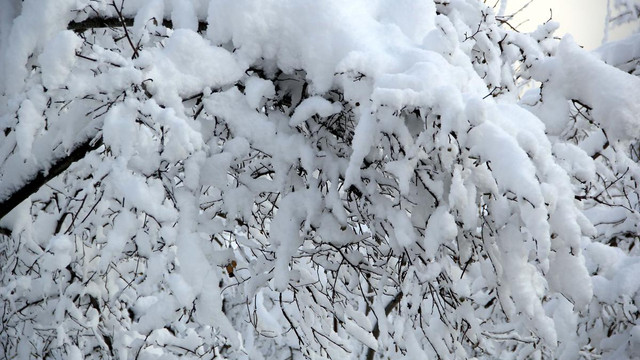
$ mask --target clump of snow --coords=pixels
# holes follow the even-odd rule
[[[563,163],[563,168],[566,170],[577,179],[582,182],[586,182],[595,179],[596,173],[596,167],[593,160],[581,147],[568,143],[558,143],[553,146],[554,155]]]
[[[196,94],[204,87],[216,88],[239,80],[243,74],[243,70],[236,62],[231,54],[225,49],[212,45],[194,31],[185,29],[178,29],[172,33],[162,49],[158,48],[148,52],[144,56],[153,58],[153,64],[148,70],[148,75],[153,81],[149,83],[149,91],[153,93],[157,101],[161,103],[167,103],[177,106],[181,101],[181,97],[187,98]]]
[[[49,253],[45,262],[45,268],[50,271],[64,269],[71,261],[74,255],[75,250],[73,241],[68,235],[59,235],[50,239],[49,244],[46,249]]]
[[[52,38],[66,28],[66,24],[73,18],[73,10],[76,4],[76,0],[63,0],[52,3],[42,3],[36,0],[23,1],[20,15],[13,20],[11,31],[6,44],[6,50],[0,56],[4,57],[3,69],[4,75],[0,84],[0,90],[4,90],[8,93],[16,93],[24,89],[26,78],[30,70],[26,66],[30,56],[38,49],[45,47]],[[58,39],[58,45],[62,47],[62,53],[67,53],[68,49],[74,47],[75,41],[70,44],[65,43],[64,39],[70,39],[74,34],[66,34]],[[55,71],[51,75],[55,78],[59,77]],[[61,58],[67,58],[68,54],[64,54]],[[53,48],[49,51],[57,52]]]
[[[136,140],[134,137],[136,133],[135,128],[135,123],[136,111],[135,104],[123,105],[117,105],[108,113],[104,122],[103,133],[104,142],[109,145],[115,152],[120,154],[125,157],[129,157],[133,155],[133,147]]]
[[[271,81],[259,78],[260,77],[250,76],[245,82],[245,93],[247,101],[250,107],[256,109],[260,108],[263,100],[263,98],[272,98],[275,94],[275,87]]]
[[[45,87],[51,89],[63,86],[77,58],[76,51],[82,44],[82,40],[72,31],[66,30],[59,33],[49,42],[46,45],[38,58],[42,68],[42,82]]]
[[[640,86],[640,79],[615,68],[608,66],[592,54],[582,49],[575,43],[570,35],[566,35],[558,46],[557,57],[551,59],[543,60],[533,68],[533,74],[537,80],[545,83],[542,95],[542,101],[534,107],[553,134],[558,134],[564,127],[568,113],[568,100],[577,100],[591,108],[594,119],[599,126],[606,132],[610,140],[631,140],[640,137],[640,94],[637,90]]]
[[[492,122],[485,122],[473,128],[469,134],[469,140],[471,147],[471,152],[478,155],[482,160],[491,162],[492,173],[496,178],[500,191],[511,191],[533,203],[535,206],[542,204],[542,197],[538,189],[535,168],[528,157],[526,152],[519,145],[516,139],[510,136],[501,128]],[[518,168],[514,168],[512,164],[519,164]]]
[[[451,215],[445,207],[438,207],[433,213],[429,219],[424,237],[424,246],[427,258],[435,258],[440,246],[441,245],[446,244],[455,239],[458,232],[454,217]]]
[[[312,191],[301,191],[288,194],[282,201],[280,208],[275,216],[270,229],[273,240],[276,245],[276,258],[274,270],[274,288],[281,292],[287,289],[291,277],[291,273],[289,268],[292,257],[296,254],[297,250],[302,244],[302,240],[300,234],[300,225],[305,219],[312,218],[317,210],[316,208],[319,201],[317,193]]]
[[[183,0],[172,0],[172,8],[171,17],[174,29],[188,29],[194,31],[194,32],[198,30],[198,20],[193,4],[191,0],[181,1]]]
[[[303,100],[296,108],[295,112],[291,117],[289,124],[292,126],[298,125],[316,114],[322,117],[327,117],[339,112],[342,107],[338,104],[329,102],[328,100],[318,96],[313,96]]]
[[[264,3],[260,1],[229,2],[215,0],[210,3],[207,35],[216,43],[222,44],[232,41],[237,48],[236,57],[241,64],[250,64],[261,58],[275,60],[279,68],[289,73],[297,69],[305,69],[312,85],[312,92],[321,93],[330,89],[333,83],[337,65],[344,59],[355,52],[364,52],[370,60],[386,68],[400,64],[402,56],[392,59],[384,51],[389,48],[405,51],[411,51],[406,46],[416,41],[420,41],[432,27],[435,12],[434,5],[428,2],[400,7],[390,2],[373,2],[357,1],[346,6],[337,2],[322,4],[288,1],[277,3]],[[398,20],[399,16],[420,17],[420,21],[413,23]],[[282,19],[278,16],[283,13],[295,14],[295,18]],[[395,42],[383,42],[379,39],[401,39]],[[353,21],[354,13],[359,13],[358,21]],[[386,58],[391,62],[379,61]]]
[[[381,23],[386,24],[391,27],[399,27],[404,35],[416,43],[421,43],[425,36],[435,27],[434,20],[436,13],[435,5],[432,1],[417,2],[409,0],[401,0],[397,1],[380,3],[379,10]]]
[[[591,284],[590,278],[585,266],[585,261],[584,257],[578,257],[571,254],[566,250],[556,252],[553,256],[549,270],[549,275],[548,279],[552,289],[561,289],[567,294],[577,310],[582,310],[586,308],[593,295],[593,288]],[[572,279],[563,275],[568,273],[572,274]]]
[[[376,138],[377,122],[373,115],[369,106],[361,106],[359,110],[360,114],[360,118],[355,129],[355,135],[352,144],[353,152],[349,161],[349,166],[346,171],[346,177],[345,186],[348,187],[351,185],[360,183],[360,177],[359,170],[363,159],[368,153]]]
[[[404,195],[408,194],[410,186],[410,181],[413,176],[416,163],[416,159],[404,159],[390,162],[385,165],[385,171],[387,171],[394,175],[398,180],[400,191]]]
[[[37,134],[44,126],[45,120],[41,113],[36,108],[31,100],[25,99],[21,104],[18,114],[18,123],[16,127],[16,141],[20,155],[24,160],[32,156],[32,149],[35,138]]]

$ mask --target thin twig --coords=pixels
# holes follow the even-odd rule
[[[121,10],[124,4],[124,0],[122,1],[120,10],[117,6],[114,0],[111,5],[113,6],[117,14],[125,33],[125,37],[126,37],[133,51],[132,59],[136,59],[139,55],[136,47],[131,39],[129,35],[128,28]]]

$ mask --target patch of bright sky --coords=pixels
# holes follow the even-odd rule
[[[605,35],[605,25],[608,0],[508,0],[505,15],[513,14],[528,3],[527,7],[516,15],[510,23],[519,30],[526,32],[534,30],[538,25],[545,22],[552,16],[553,20],[559,23],[560,27],[556,33],[557,37],[568,33],[572,34],[576,42],[587,49],[595,49],[601,44]],[[622,27],[610,28],[607,40],[614,40],[621,39],[629,35],[640,27],[640,20],[634,24],[628,24]]]

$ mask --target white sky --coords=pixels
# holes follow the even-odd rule
[[[560,27],[556,33],[557,37],[570,32],[577,43],[588,49],[594,49],[601,44],[604,34],[604,29],[607,6],[607,0],[534,0],[531,4],[510,22],[513,26],[522,23],[518,29],[522,31],[530,31],[550,18],[551,13],[549,9],[553,10],[553,20],[559,23]],[[640,22],[633,25],[611,31],[609,35],[609,40],[623,38],[639,27]],[[529,2],[529,0],[508,0],[505,15],[511,14]]]

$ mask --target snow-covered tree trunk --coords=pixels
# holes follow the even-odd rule
[[[241,359],[562,358],[633,357],[638,354],[636,319],[638,215],[638,141],[640,125],[640,80],[614,56],[622,51],[614,45],[597,56],[583,50],[568,37],[561,40],[551,37],[558,24],[548,22],[529,35],[514,31],[492,8],[477,0],[429,1],[162,1],[28,1],[10,1],[0,21],[0,259],[0,351],[7,358],[218,358]]]

